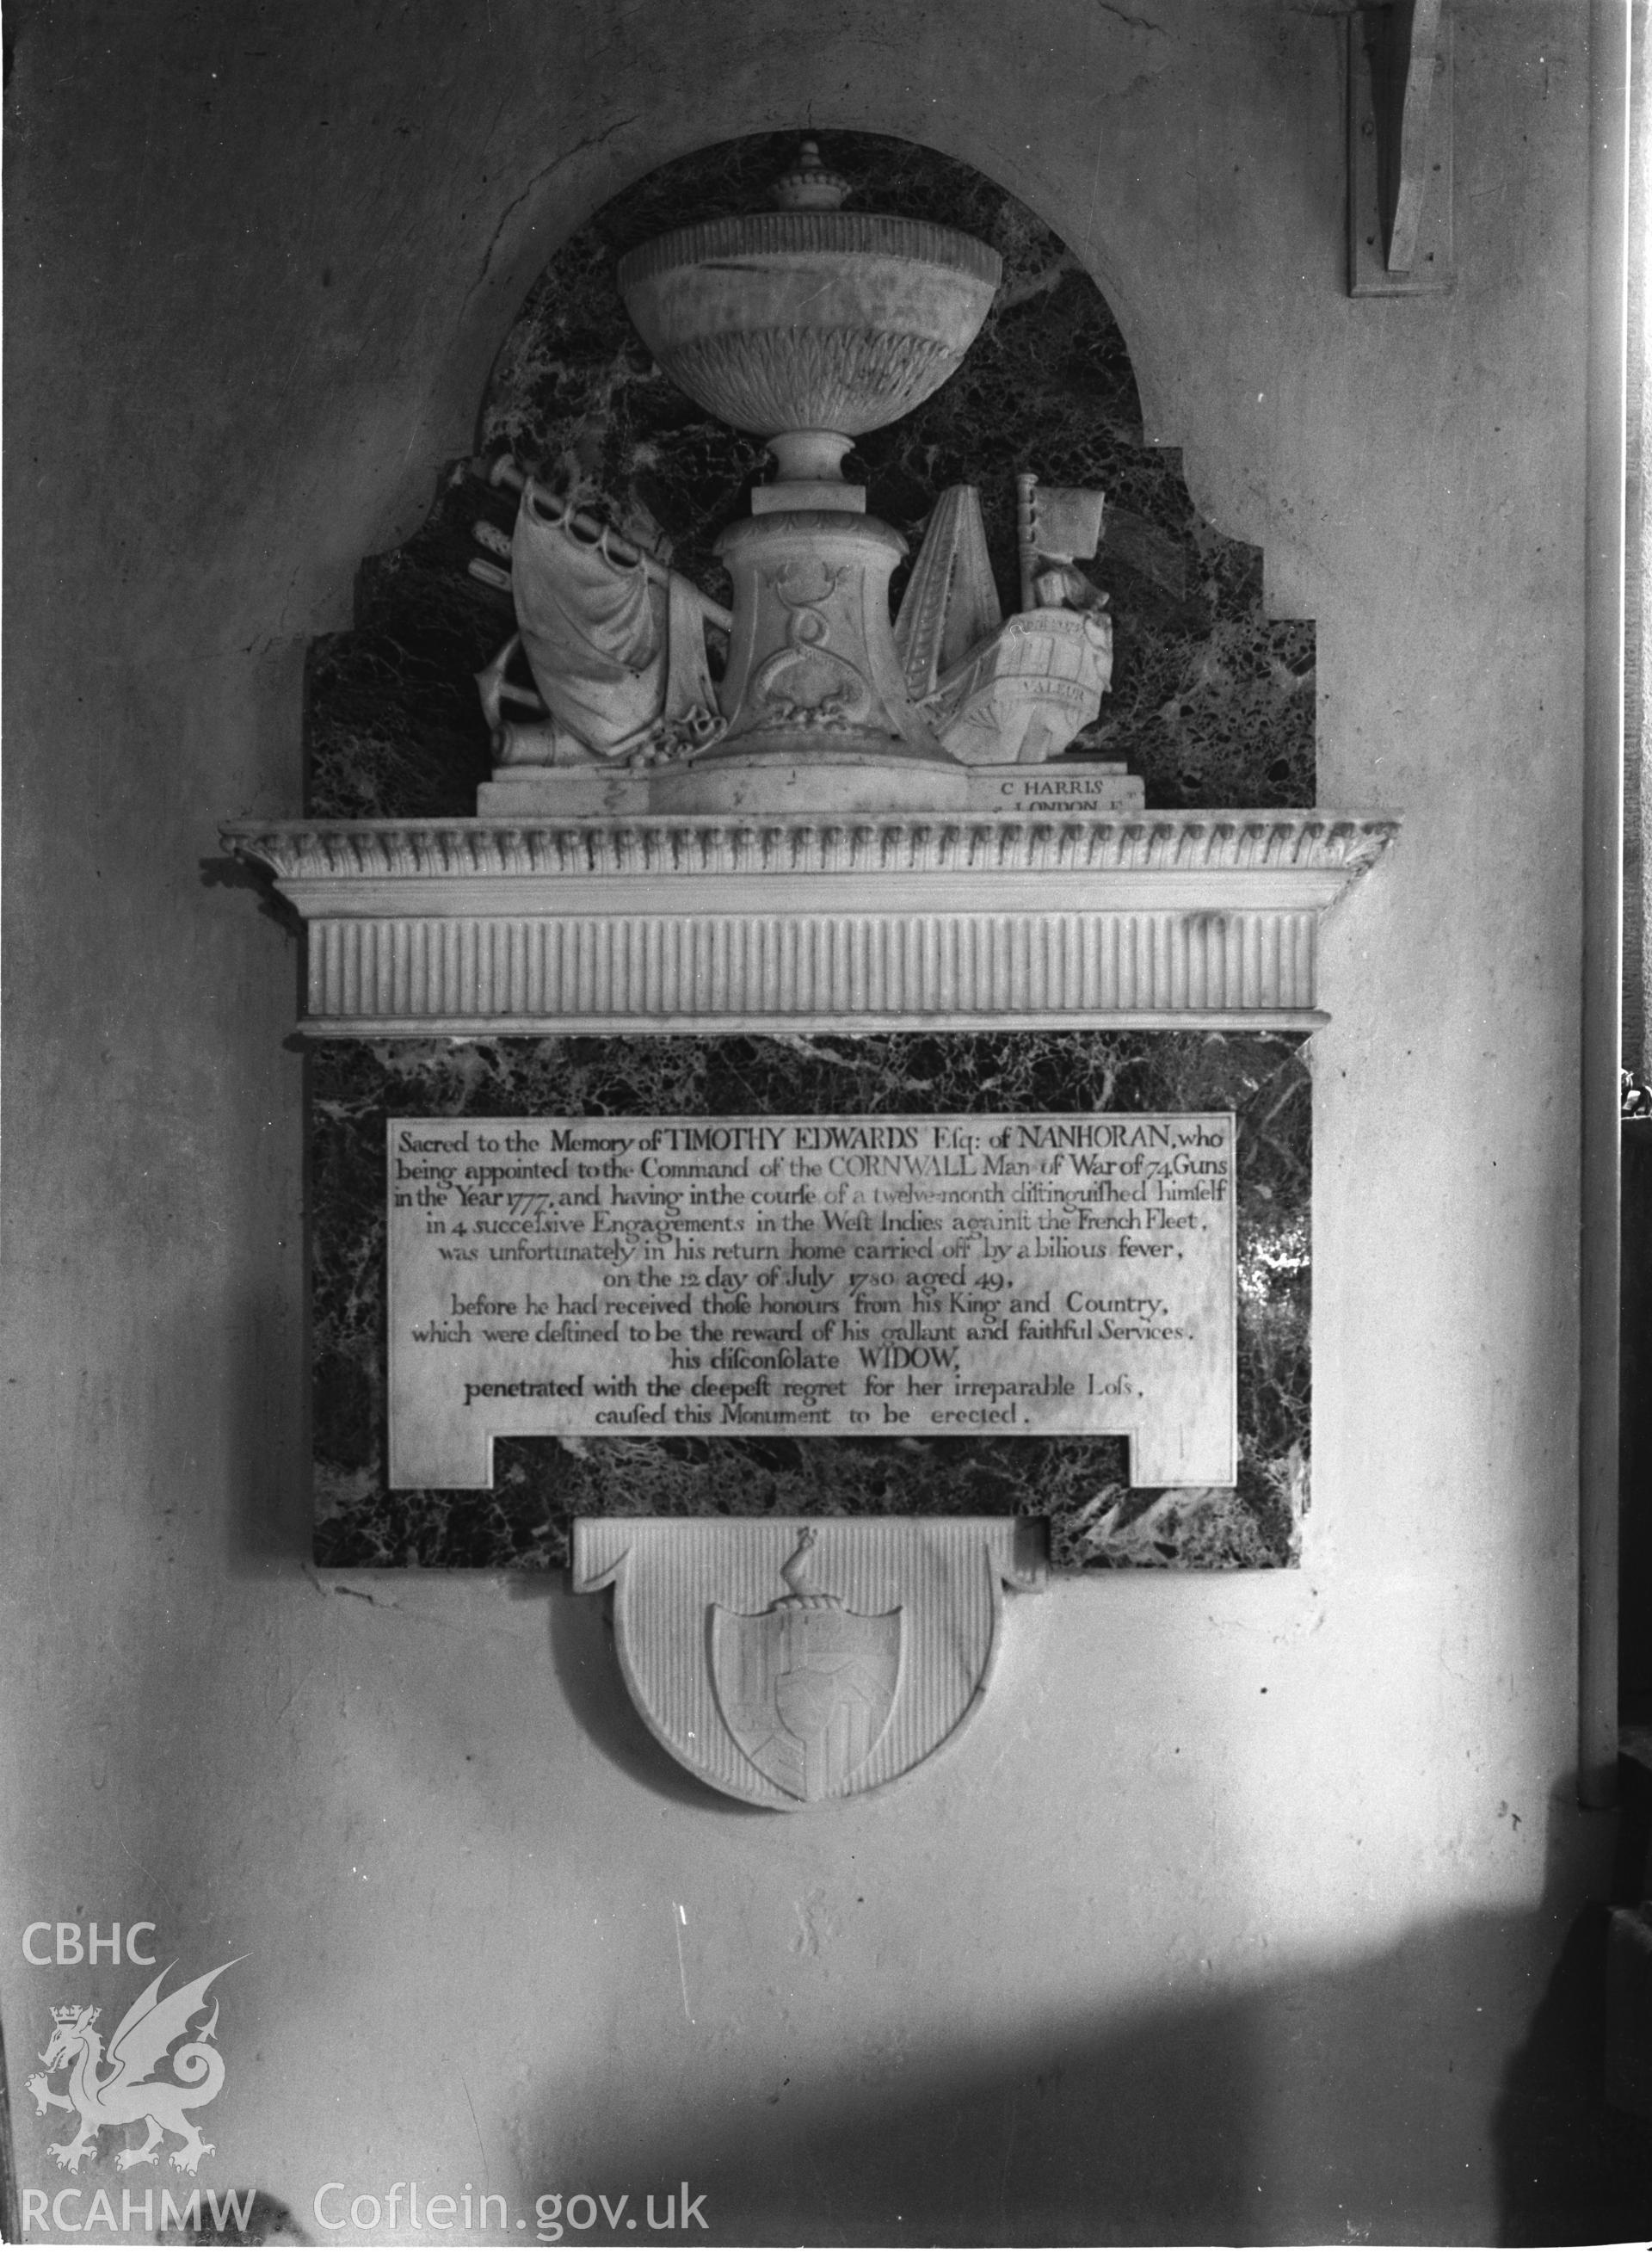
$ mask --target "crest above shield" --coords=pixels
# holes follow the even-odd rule
[[[651,1731],[682,1765],[725,1794],[759,1805],[790,1811],[871,1791],[910,1772],[958,1733],[984,1694],[1002,1629],[1002,1590],[1042,1586],[1042,1527],[1016,1518],[798,1520],[602,1518],[575,1524],[575,1587],[583,1594],[614,1586],[616,1639],[627,1688]]]

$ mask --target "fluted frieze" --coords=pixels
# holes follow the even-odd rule
[[[1309,1026],[1321,1021],[1316,980],[1318,919],[1386,847],[1398,827],[1395,817],[1315,812],[1054,818],[725,820],[693,817],[534,825],[492,821],[240,824],[224,832],[235,852],[267,868],[308,925],[306,1029],[322,1036],[623,1029],[1081,1024]]]

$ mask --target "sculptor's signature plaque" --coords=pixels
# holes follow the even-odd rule
[[[394,1486],[487,1486],[494,1436],[530,1433],[655,1438],[774,1433],[878,1437],[1120,1433],[1132,1440],[1132,1482],[1145,1485],[1230,1485],[1236,1473],[1234,1124],[1230,1113],[953,1114],[950,1116],[394,1120],[387,1125],[391,1483]]]

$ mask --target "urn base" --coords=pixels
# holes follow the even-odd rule
[[[747,736],[733,756],[701,757],[652,776],[649,798],[655,811],[673,813],[855,813],[947,811],[965,806],[971,796],[968,770],[944,756],[902,755],[882,747],[798,746],[784,739],[770,744]]]

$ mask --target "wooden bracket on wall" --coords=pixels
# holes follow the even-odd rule
[[[1429,294],[1448,290],[1454,283],[1452,212],[1452,24],[1447,0],[1390,0],[1390,3],[1358,9],[1348,18],[1349,292],[1353,296]]]

